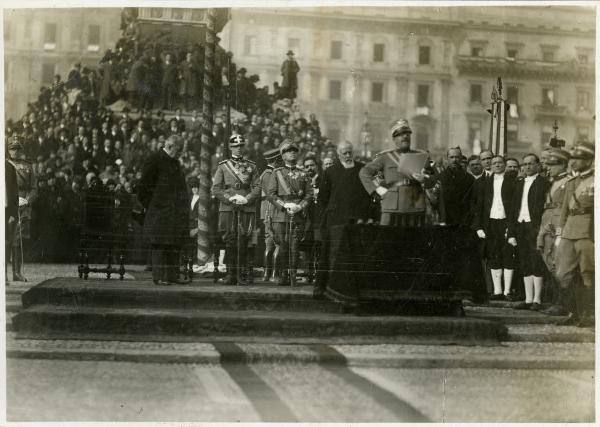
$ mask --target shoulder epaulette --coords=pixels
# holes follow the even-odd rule
[[[284,167],[282,166],[280,167],[274,168],[273,170],[274,172],[277,171],[284,169]]]
[[[219,165],[224,164],[229,160],[227,159],[225,159],[223,160],[218,163]]]
[[[567,182],[571,181],[579,177],[577,174],[576,176],[572,176],[567,178]]]
[[[375,157],[391,152],[396,150],[394,149],[388,149],[383,151],[382,151],[376,154]]]

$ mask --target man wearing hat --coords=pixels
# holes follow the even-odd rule
[[[287,59],[282,63],[281,70],[282,80],[281,89],[283,98],[295,99],[298,85],[297,74],[300,70],[299,64],[295,61],[293,51],[289,50],[287,53]]]
[[[410,146],[412,131],[406,119],[400,119],[391,126],[391,135],[396,147],[379,153],[374,160],[365,165],[359,172],[360,179],[367,193],[373,195],[377,194],[381,199],[381,225],[404,226],[422,226],[425,221],[425,194],[421,184],[425,179],[422,174],[415,174],[409,177],[399,173],[398,168],[401,156],[410,153],[418,153],[419,151],[411,150]],[[383,174],[383,179],[376,179]]]
[[[253,280],[253,257],[248,254],[253,230],[255,226],[256,212],[255,204],[260,196],[260,188],[258,184],[258,173],[255,163],[243,157],[244,137],[240,135],[232,135],[229,140],[229,146],[231,153],[231,158],[220,161],[213,179],[212,195],[219,200],[219,210],[218,229],[226,246],[225,253],[225,262],[228,274],[225,280],[226,284],[235,285],[244,285],[251,284]]]
[[[550,184],[549,190],[546,197],[539,232],[537,238],[537,247],[547,268],[550,273],[550,281],[549,285],[552,293],[553,305],[549,308],[542,311],[546,314],[553,315],[564,315],[566,313],[562,305],[561,290],[558,282],[556,278],[555,239],[568,178],[567,167],[570,158],[570,154],[566,151],[558,148],[551,148],[546,150],[545,164],[545,168]]]
[[[18,191],[18,209],[15,227],[11,230],[13,235],[9,237],[12,244],[11,250],[13,281],[28,281],[22,274],[23,252],[23,240],[30,239],[30,226],[32,206],[37,194],[37,181],[32,164],[26,160],[23,147],[16,134],[11,140],[8,146],[8,157],[7,161],[14,169],[16,173],[16,180]]]
[[[271,221],[272,223],[275,243],[280,246],[279,257],[281,261],[282,274],[279,280],[278,285],[296,285],[296,264],[299,244],[302,239],[306,220],[306,211],[313,198],[313,190],[309,176],[304,172],[298,169],[296,165],[299,148],[286,138],[279,147],[284,166],[274,169],[267,188],[267,196],[273,205]]]
[[[273,171],[276,167],[281,166],[281,156],[278,148],[274,148],[263,153],[263,156],[268,163],[266,168],[259,177],[259,183],[261,190],[261,196],[260,219],[262,220],[265,240],[264,265],[264,272],[263,281],[275,280],[277,272],[277,267],[278,255],[280,251],[279,245],[276,245],[273,236],[273,231],[271,221],[272,211],[274,207],[268,199],[266,191],[272,176]]]
[[[572,313],[566,324],[594,327],[594,223],[594,145],[589,142],[581,142],[575,146],[571,154],[571,167],[575,175],[567,181],[560,217],[556,231],[556,272],[562,290],[565,294],[563,303],[567,311]]]

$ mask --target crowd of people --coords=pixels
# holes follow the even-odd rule
[[[378,154],[374,159],[357,159],[350,142],[335,145],[322,134],[315,114],[303,115],[295,101],[297,66],[290,51],[281,72],[295,74],[273,95],[256,86],[257,76],[247,77],[243,68],[227,78],[236,85],[217,85],[217,104],[221,106],[213,117],[212,140],[213,189],[214,207],[220,211],[217,228],[230,253],[238,243],[232,241],[233,206],[261,198],[264,209],[260,210],[261,225],[269,258],[280,254],[280,259],[264,262],[265,267],[279,265],[280,283],[295,284],[297,251],[304,244],[307,268],[316,279],[315,296],[322,296],[326,287],[328,228],[351,221],[412,228],[428,225],[463,226],[480,239],[484,285],[473,287],[475,300],[525,299],[518,308],[540,310],[543,302],[553,302],[547,314],[577,313],[576,321],[589,325],[593,287],[593,144],[579,143],[571,154],[554,145],[539,155],[529,153],[521,162],[485,151],[467,158],[458,147],[449,149],[444,163],[427,161],[421,171],[408,176],[399,170],[402,155],[419,153],[411,148],[411,128],[405,119],[393,124],[390,134],[396,147]],[[13,280],[24,279],[18,267],[24,258],[38,261],[69,262],[76,261],[86,189],[101,183],[117,206],[149,205],[151,196],[138,197],[150,186],[144,176],[145,167],[166,151],[181,170],[189,197],[197,203],[198,180],[202,178],[199,158],[204,120],[197,107],[203,85],[202,46],[173,46],[158,37],[141,41],[135,16],[127,9],[123,16],[123,34],[114,51],[107,52],[96,71],[76,64],[64,83],[58,74],[49,88],[44,86],[21,120],[6,123],[6,146],[18,181],[29,187],[17,198],[19,206],[28,210],[18,220],[19,255],[12,239]],[[141,249],[138,260],[150,260],[141,238],[142,228],[132,220],[125,225]],[[254,275],[249,256],[245,258],[246,267],[236,266],[238,277],[228,282],[248,283]],[[227,100],[234,108],[229,139],[226,116]],[[123,107],[117,113],[112,109],[118,100]],[[192,118],[184,118],[183,109],[191,111]],[[523,277],[523,286],[516,286],[516,277]],[[257,182],[262,187],[257,198]],[[160,257],[150,264],[161,264]]]

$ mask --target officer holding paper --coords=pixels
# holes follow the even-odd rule
[[[380,224],[401,227],[419,227],[425,225],[425,215],[426,205],[423,184],[427,177],[420,172],[425,165],[428,157],[426,152],[410,149],[412,131],[407,120],[402,119],[395,122],[391,128],[391,134],[396,148],[380,152],[375,159],[364,166],[359,172],[359,176],[364,187],[369,194],[373,195],[377,194],[381,199],[381,215]]]
[[[225,262],[227,269],[226,284],[235,285],[246,285],[252,281],[253,268],[252,264],[253,260],[248,254],[248,248],[256,220],[256,211],[255,204],[260,198],[260,188],[258,184],[258,171],[254,162],[244,158],[242,152],[245,141],[242,135],[232,135],[229,140],[231,158],[221,161],[218,166],[213,181],[212,193],[219,201],[219,214],[218,229],[226,245],[225,256]]]

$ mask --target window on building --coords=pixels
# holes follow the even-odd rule
[[[99,51],[100,45],[100,25],[94,24],[88,26],[88,50],[95,51]]]
[[[508,49],[507,52],[507,57],[510,58],[515,59],[517,57],[518,51],[517,49]]]
[[[514,86],[508,86],[507,89],[506,98],[508,103],[511,104],[518,104],[518,87]]]
[[[554,51],[552,50],[544,50],[542,53],[542,57],[543,61],[548,62],[553,62],[554,60]]]
[[[205,18],[205,10],[203,9],[192,9],[192,21],[203,21]]]
[[[56,67],[57,66],[53,63],[43,63],[42,66],[42,70],[41,83],[44,85],[50,85],[53,83]]]
[[[430,105],[429,98],[430,93],[430,89],[429,85],[423,84],[421,84],[417,86],[417,107],[426,107]]]
[[[385,59],[385,45],[382,43],[375,43],[373,46],[373,61],[376,62],[383,62]]]
[[[161,8],[151,8],[150,10],[150,14],[151,18],[162,18],[163,16],[163,9]]]
[[[381,82],[372,82],[371,99],[372,102],[383,102],[384,94],[384,84]]]
[[[430,47],[428,46],[419,46],[419,64],[422,65],[426,65],[430,64]]]
[[[589,110],[590,108],[590,94],[587,90],[583,89],[577,89],[577,96],[576,101],[577,109],[578,111],[585,110]]]
[[[10,41],[11,37],[11,22],[6,20],[4,22],[4,41],[5,43]]]
[[[257,37],[254,35],[246,35],[244,38],[244,54],[247,55],[257,55]]]
[[[471,47],[471,56],[476,57],[482,57],[483,55],[483,48],[481,47]]]
[[[54,23],[45,23],[44,40],[44,49],[53,49],[56,47],[57,33],[57,25]]]
[[[300,39],[298,38],[288,38],[288,49],[294,51],[295,54],[299,54],[298,53],[300,49]]]
[[[342,82],[338,80],[330,80],[329,83],[329,99],[332,100],[341,100],[342,94]]]
[[[542,144],[547,144],[554,135],[554,132],[553,127],[551,124],[547,124],[542,126],[541,136],[541,140]]]
[[[579,63],[583,64],[587,64],[588,62],[588,55],[586,54],[578,54],[577,57]]]
[[[342,42],[340,41],[331,41],[330,52],[330,59],[342,59]]]
[[[577,140],[578,142],[583,141],[589,141],[589,127],[585,126],[578,126],[576,130],[577,136]]]
[[[478,151],[475,149],[481,150],[481,132],[482,124],[480,120],[476,120],[469,122],[468,146],[472,147],[472,151],[474,152]]]
[[[514,86],[508,86],[506,93],[506,100],[509,105],[509,117],[514,118],[519,118],[518,107],[518,87]]]
[[[516,144],[518,141],[518,124],[514,123],[508,123],[507,126],[507,140],[508,144]]]
[[[183,19],[184,13],[184,9],[178,8],[173,8],[172,11],[171,15],[172,19],[176,19],[179,20]]]
[[[556,96],[554,88],[542,88],[542,105],[547,106],[555,106],[556,104]]]
[[[470,102],[473,103],[481,103],[482,101],[482,85],[480,84],[471,84],[470,89]]]

